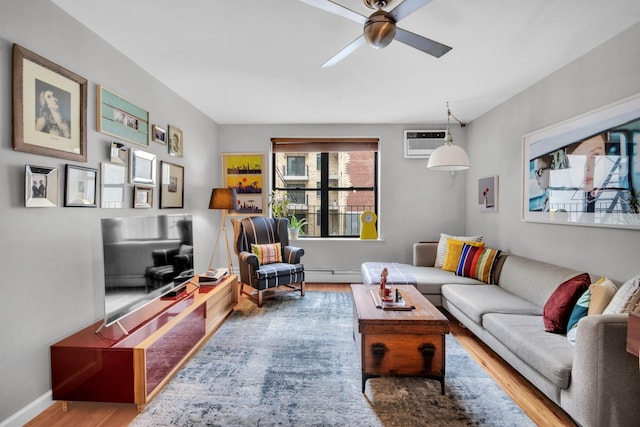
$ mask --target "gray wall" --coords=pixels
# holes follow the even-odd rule
[[[471,233],[483,233],[490,245],[541,260],[555,263],[624,281],[639,273],[638,264],[638,249],[640,242],[640,231],[608,228],[522,222],[520,210],[522,193],[522,139],[523,135],[605,106],[640,92],[640,23],[549,76],[471,123],[468,132],[468,148],[473,167],[467,175],[467,231]],[[478,178],[499,174],[499,212],[494,214],[479,213],[476,207]]]
[[[0,260],[1,278],[0,323],[0,423],[33,402],[35,407],[50,403],[49,345],[103,317],[103,274],[100,223],[102,217],[145,215],[180,212],[192,212],[195,222],[195,257],[198,268],[203,271],[208,263],[220,216],[207,209],[211,188],[220,182],[217,146],[217,124],[179,97],[47,0],[10,1],[2,0],[0,7],[0,180],[0,238],[2,245]],[[113,138],[96,132],[96,84],[102,85],[150,111],[152,123],[173,124],[183,129],[185,141],[185,158],[170,159],[164,146],[151,142],[149,148],[138,146],[157,155],[158,159],[185,166],[185,209],[160,210],[156,191],[153,209],[132,209],[132,190],[128,188],[126,198],[129,209],[64,208],[62,196],[56,208],[24,208],[24,170],[26,164],[59,168],[59,192],[63,197],[64,165],[71,163],[99,169],[101,162],[107,161],[107,141]],[[13,43],[17,43],[88,79],[88,162],[84,163],[12,151],[11,52]],[[166,57],[166,52],[157,52],[160,58]]]
[[[360,279],[359,266],[363,261],[381,261],[412,262],[412,242],[438,240],[440,231],[452,234],[464,233],[465,229],[465,173],[458,173],[453,176],[447,173],[426,170],[426,159],[404,159],[404,129],[444,129],[447,125],[421,124],[401,125],[264,125],[244,126],[219,125],[220,152],[269,152],[272,137],[378,137],[380,141],[380,156],[379,175],[380,185],[379,216],[379,241],[361,241],[357,239],[298,239],[295,244],[305,249],[304,262],[308,281],[348,282]],[[451,126],[455,144],[465,145],[465,128]],[[332,269],[338,274],[318,271]],[[443,117],[447,113],[443,107]],[[343,274],[351,270],[352,274]]]

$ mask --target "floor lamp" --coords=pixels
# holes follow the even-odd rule
[[[229,243],[228,236],[225,225],[226,221],[226,217],[229,209],[235,209],[237,204],[237,198],[235,189],[223,188],[217,188],[212,190],[209,206],[209,209],[215,209],[222,210],[222,219],[220,228],[218,232],[208,269],[210,271],[215,270],[212,265],[213,264],[216,251],[222,233],[224,233],[226,244],[228,263],[228,268],[229,274],[233,274],[231,253]]]

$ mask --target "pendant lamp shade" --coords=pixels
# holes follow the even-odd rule
[[[444,171],[458,171],[465,170],[470,168],[470,162],[467,154],[462,147],[454,145],[449,126],[451,114],[448,103],[447,104],[447,130],[443,145],[435,149],[429,158],[427,168],[430,169]],[[454,116],[454,117],[460,124],[462,128],[466,125]]]

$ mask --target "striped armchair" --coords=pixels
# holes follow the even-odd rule
[[[240,275],[241,292],[245,294],[261,308],[264,298],[276,296],[284,292],[298,291],[303,297],[305,293],[304,267],[300,259],[305,254],[302,248],[289,246],[288,231],[288,218],[249,217],[240,220],[232,219],[234,234],[234,250],[238,256]],[[276,254],[275,249],[279,242],[281,250]],[[260,245],[253,252],[252,245]],[[245,284],[253,289],[245,291]]]

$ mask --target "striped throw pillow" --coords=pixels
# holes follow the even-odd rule
[[[282,263],[281,247],[281,243],[275,243],[273,244],[251,244],[252,253],[256,255],[261,265],[275,263]]]
[[[495,284],[494,269],[496,263],[501,253],[501,250],[472,246],[465,243],[463,245],[459,263],[455,273],[459,276],[467,277],[482,281],[489,284]]]
[[[442,268],[445,262],[448,248],[447,241],[448,238],[452,238],[457,240],[479,242],[483,240],[483,236],[480,235],[476,236],[455,236],[442,233],[441,232],[439,242],[437,246],[436,258],[435,260],[434,267],[438,268]]]

